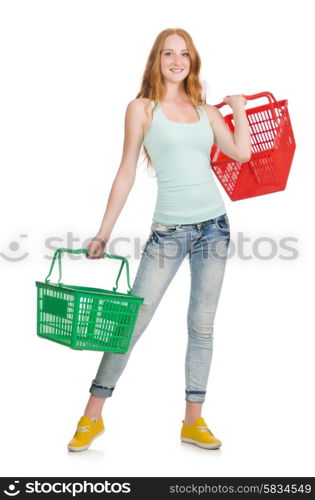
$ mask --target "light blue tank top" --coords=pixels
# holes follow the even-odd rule
[[[157,176],[158,190],[154,214],[152,220],[164,225],[198,223],[226,213],[224,202],[215,181],[210,165],[210,152],[214,137],[213,131],[206,113],[201,106],[198,106],[199,121],[191,123],[178,123],[167,119],[163,112],[159,101],[154,113],[151,125],[144,138],[143,143],[147,149]],[[155,101],[151,101],[152,107]]]

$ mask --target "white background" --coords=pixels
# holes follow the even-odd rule
[[[313,221],[314,178],[313,76],[310,70],[314,28],[310,1],[192,1],[179,0],[154,2],[42,0],[0,2],[0,87],[1,233],[0,250],[1,294],[1,446],[3,476],[302,476],[313,475],[314,426],[313,395],[314,368],[313,273],[314,226]],[[36,337],[36,280],[45,281],[55,247],[82,248],[99,228],[110,189],[121,159],[126,105],[138,94],[146,60],[157,34],[168,27],[181,27],[190,33],[202,59],[201,78],[208,82],[208,103],[217,104],[228,94],[252,94],[269,90],[279,99],[287,99],[297,146],[286,190],[274,194],[233,202],[219,185],[231,224],[231,240],[236,247],[239,232],[250,239],[244,251],[253,258],[246,260],[235,253],[229,259],[216,317],[214,352],[203,415],[209,427],[224,442],[220,450],[210,451],[181,443],[179,437],[184,411],[184,360],[187,338],[186,319],[190,280],[188,259],[183,263],[131,357],[111,399],[104,404],[105,433],[84,453],[68,453],[66,447],[84,410],[102,353],[73,350]],[[112,233],[112,238],[127,237],[129,241],[108,250],[128,257],[133,281],[140,260],[133,241],[145,242],[149,232],[156,196],[156,180],[149,176],[140,157],[135,184]],[[114,261],[91,261],[63,256],[64,282],[112,288],[118,267]],[[271,259],[253,257],[252,242],[261,237],[274,238],[277,254]],[[296,238],[297,259],[287,260],[280,257],[290,254],[279,246],[282,237]],[[258,246],[262,255],[270,252],[270,244]],[[67,233],[78,239],[68,246]],[[48,238],[60,238],[52,243],[53,249],[48,246]],[[231,110],[227,106],[220,109],[224,115]]]

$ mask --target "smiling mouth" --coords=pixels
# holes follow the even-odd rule
[[[178,73],[180,73],[184,70],[182,69],[177,70],[173,69],[170,69],[171,72]]]

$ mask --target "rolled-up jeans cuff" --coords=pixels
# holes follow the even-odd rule
[[[93,395],[97,397],[104,398],[111,397],[112,395],[112,393],[115,388],[116,387],[109,387],[98,384],[93,380],[92,383],[91,388],[90,386],[89,392]]]
[[[191,402],[203,403],[205,399],[205,397],[206,391],[201,391],[187,390],[186,388],[185,393],[185,400]]]

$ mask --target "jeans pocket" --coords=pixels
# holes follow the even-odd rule
[[[229,221],[227,214],[222,214],[214,219],[214,222],[217,229],[222,232],[228,233],[230,232],[230,228]]]
[[[163,224],[153,222],[151,226],[151,231],[157,234],[158,236],[171,235],[177,232],[179,228],[178,225],[161,225]]]

